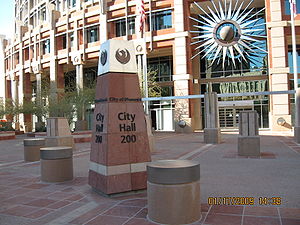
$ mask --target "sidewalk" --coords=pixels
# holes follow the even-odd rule
[[[163,133],[155,134],[156,144],[156,150],[152,155],[152,160],[165,159],[191,159],[200,162],[201,186],[202,220],[194,224],[229,225],[265,225],[269,224],[276,225],[295,225],[300,223],[300,146],[294,143],[290,134],[276,134],[265,131],[261,133],[261,158],[247,158],[237,156],[237,134],[230,132],[222,135],[223,142],[219,145],[203,144],[203,133],[185,134]],[[104,197],[94,192],[87,183],[90,143],[77,143],[74,155],[74,173],[75,177],[73,181],[57,184],[44,183],[40,181],[40,162],[27,163],[23,162],[23,135],[14,140],[0,141],[0,225],[10,224],[15,225],[24,224],[85,224],[110,225],[119,224],[134,225],[153,224],[146,219],[147,211],[147,204],[146,191],[128,195],[121,195],[110,198]],[[211,205],[207,204],[208,197],[254,197],[256,206],[243,206]],[[258,197],[281,197],[282,204],[278,206],[265,205],[259,205]]]

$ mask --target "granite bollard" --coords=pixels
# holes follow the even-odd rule
[[[200,190],[200,167],[199,163],[187,160],[159,160],[161,161],[152,162],[147,165],[147,172],[148,178],[147,187],[148,209],[148,219],[160,224],[191,224],[201,219]]]
[[[258,134],[258,115],[256,111],[243,111],[239,113],[239,127],[238,148],[238,155],[243,156],[260,156],[260,138]]]
[[[45,182],[62,182],[70,180],[74,179],[73,178],[73,152],[71,147],[67,146],[60,146],[56,147],[49,147],[41,148],[40,152],[41,164],[41,180]]]
[[[24,146],[24,161],[30,161],[28,162],[39,161],[40,159],[40,148],[44,147],[45,145],[45,139],[43,138],[36,138],[32,139],[25,139],[23,140]]]
[[[72,147],[73,151],[75,147],[74,140],[73,136],[71,134],[69,125],[67,119],[63,117],[49,117],[51,118],[47,118],[47,137],[45,137],[45,146],[49,147],[62,146],[67,146]]]
[[[204,97],[205,107],[205,119],[204,138],[204,142],[206,143],[217,144],[221,142],[221,134],[219,124],[218,100],[217,93],[215,92],[207,92],[209,93],[205,93]]]
[[[100,50],[94,116],[94,121],[92,131],[89,177],[89,184],[94,190],[108,195],[136,190],[145,189],[147,180],[146,173],[146,163],[151,161],[148,136],[139,86],[134,46],[132,42],[120,40],[110,40],[105,42],[101,45]]]

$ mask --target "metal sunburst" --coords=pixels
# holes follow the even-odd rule
[[[225,65],[226,57],[231,58],[232,62],[235,68],[236,60],[240,62],[245,61],[256,61],[254,57],[260,57],[267,51],[259,45],[265,42],[261,39],[266,39],[265,32],[265,23],[261,23],[260,18],[254,18],[265,9],[263,8],[255,13],[253,13],[254,8],[249,8],[253,0],[244,8],[243,7],[244,1],[235,0],[235,5],[232,0],[229,1],[227,5],[225,0],[224,5],[219,1],[218,4],[211,0],[213,10],[207,5],[207,12],[196,2],[193,3],[204,13],[199,15],[199,19],[191,17],[190,18],[198,23],[198,25],[192,25],[198,30],[191,30],[190,33],[198,33],[199,36],[192,37],[192,39],[200,39],[192,43],[191,45],[200,44],[194,49],[199,51],[192,57],[192,59],[202,53],[203,54],[202,58],[206,57],[211,60],[211,66],[218,58],[218,64],[222,58],[223,63],[222,64],[224,69]]]

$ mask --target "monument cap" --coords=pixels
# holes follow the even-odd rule
[[[121,40],[109,40],[101,44],[100,49],[99,55],[98,72],[98,76],[103,75],[109,72],[134,73],[137,73],[137,69],[136,60],[135,50],[133,42],[129,41]]]

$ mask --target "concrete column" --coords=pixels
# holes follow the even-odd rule
[[[39,74],[36,74],[36,82],[37,88],[36,93],[36,97],[38,105],[41,105],[42,101],[42,88],[41,84],[42,86],[41,81],[41,73],[37,73]]]
[[[78,90],[81,89],[83,89],[83,64],[79,64],[77,65],[76,66],[76,83]]]
[[[269,72],[270,74],[269,79],[269,83],[270,91],[284,91],[289,89],[289,68],[286,62],[287,54],[286,38],[284,30],[284,24],[279,22],[283,21],[282,20],[282,12],[285,9],[281,7],[281,0],[270,0],[270,17],[267,17],[268,27],[269,28],[268,35],[269,66],[270,68]],[[271,109],[270,126],[272,130],[278,131],[291,130],[291,114],[289,102],[289,97],[286,93],[285,95],[270,95],[270,101]],[[282,118],[287,122],[280,125],[277,120]]]
[[[0,35],[0,75],[1,73],[0,80],[0,99],[2,98],[4,102],[5,96],[5,68],[4,53],[4,49],[5,45],[4,44],[5,40],[5,36],[4,35]]]
[[[7,101],[12,100],[12,82],[13,84],[12,80],[11,80],[6,77],[6,81],[5,90],[6,94],[5,92],[5,98]],[[6,115],[6,118],[8,122],[12,122],[13,120],[12,116],[10,115]],[[6,104],[5,106],[7,106]]]
[[[175,96],[184,96],[189,95],[189,82],[193,79],[192,75],[188,74],[187,62],[186,45],[186,37],[179,37],[175,39],[173,53],[174,51],[173,57],[174,73],[173,77],[174,83],[174,91]],[[175,131],[180,132],[193,132],[194,130],[191,121],[190,105],[188,99],[184,99],[180,100],[176,100],[175,105]],[[187,126],[183,129],[178,126],[178,121],[183,120],[186,122]]]
[[[221,142],[221,137],[219,125],[219,119],[218,102],[217,93],[215,92],[214,92],[205,93],[204,101],[205,103],[205,121],[204,138],[204,142],[206,143],[210,143],[217,144]]]
[[[259,157],[260,155],[260,139],[258,129],[259,129],[258,122],[258,113],[255,111],[243,111],[239,113],[239,127],[238,148],[238,155],[243,156],[254,156]]]
[[[294,128],[294,136],[295,142],[299,144],[300,142],[300,90],[298,87],[296,95],[297,101],[296,101],[297,103],[295,107],[295,113],[299,114],[298,115],[298,120],[297,120],[295,125]]]
[[[15,77],[15,79],[12,84],[13,86],[13,94],[14,92],[13,99],[14,105],[17,106],[19,105],[19,87],[18,89],[19,83],[19,77]],[[15,130],[20,130],[19,115],[15,115]]]
[[[32,87],[30,78],[30,74],[29,73],[25,73],[24,76],[23,84],[24,102],[25,103],[31,102],[32,94]],[[26,132],[28,132],[32,131],[32,115],[30,114],[24,114],[24,128]]]
[[[101,1],[101,4],[103,4],[103,6],[100,13],[99,24],[100,22],[99,29],[101,31],[99,35],[100,35],[100,42],[101,44],[107,40],[108,39],[107,24],[106,3],[106,1]]]

